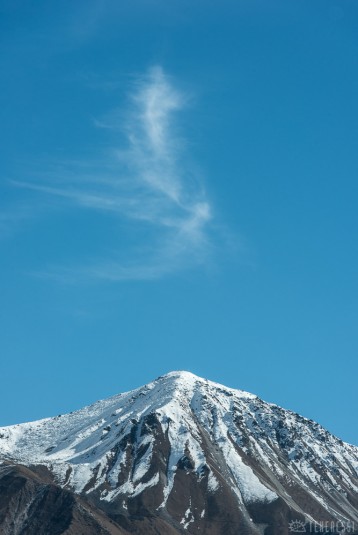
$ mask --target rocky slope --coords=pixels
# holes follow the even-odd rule
[[[353,532],[358,526],[358,448],[342,442],[316,423],[245,392],[231,389],[184,372],[172,372],[139,389],[104,400],[70,414],[0,429],[0,527],[3,534],[92,534],[154,533],[166,535],[182,533],[229,534],[286,534],[295,527],[326,523],[326,531],[335,532],[340,525]]]

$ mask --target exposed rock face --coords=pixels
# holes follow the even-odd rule
[[[323,525],[325,533],[343,531],[358,532],[358,448],[344,443],[313,422],[242,391],[233,390],[197,377],[187,372],[172,372],[141,388],[97,403],[68,415],[0,429],[0,458],[5,461],[0,470],[0,529],[5,535],[108,534],[138,533],[171,535],[181,533],[273,535],[286,534],[294,527],[313,531]]]
[[[1,534],[6,535],[58,535],[62,534],[75,535],[119,535],[125,533],[100,511],[96,511],[94,507],[84,502],[79,496],[52,483],[51,479],[45,470],[39,470],[39,474],[23,466],[5,465],[0,468],[0,518]]]

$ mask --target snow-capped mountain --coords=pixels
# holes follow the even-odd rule
[[[354,530],[358,525],[358,448],[343,442],[312,421],[292,412],[263,401],[253,394],[228,388],[200,378],[188,372],[172,372],[141,388],[101,401],[72,413],[29,423],[0,428],[0,526],[5,534],[45,534],[140,533],[271,534],[287,533],[297,526],[319,525],[328,521],[332,533],[338,525]],[[66,497],[70,497],[75,505],[69,519],[56,531],[54,525],[44,528],[48,518],[32,532],[33,512],[39,507],[37,494],[45,495],[45,488]],[[20,479],[28,485],[17,492],[13,481]],[[12,492],[5,491],[4,478],[12,484]],[[18,520],[11,508],[11,502],[17,504]],[[30,507],[26,500],[29,484],[35,495],[29,494]],[[91,522],[98,522],[93,529]]]

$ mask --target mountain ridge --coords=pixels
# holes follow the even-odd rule
[[[142,387],[102,400],[66,415],[0,428],[0,457],[4,462],[31,467],[46,467],[58,487],[84,499],[102,511],[123,529],[129,529],[141,518],[166,523],[167,534],[169,524],[178,533],[190,532],[217,533],[217,522],[226,522],[226,533],[234,533],[231,521],[248,533],[288,533],[289,521],[314,522],[325,521],[358,522],[358,487],[357,482],[358,448],[342,441],[311,420],[262,400],[253,394],[223,386],[185,371],[175,371],[162,376]]]

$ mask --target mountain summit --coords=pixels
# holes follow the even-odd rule
[[[358,448],[343,442],[314,422],[243,391],[231,389],[183,371],[169,373],[138,389],[106,399],[72,413],[38,421],[0,428],[0,530],[5,535],[57,535],[127,534],[132,533],[172,535],[181,533],[270,535],[309,530],[308,526],[326,525],[326,532],[335,533],[340,525],[351,532],[358,526]]]

